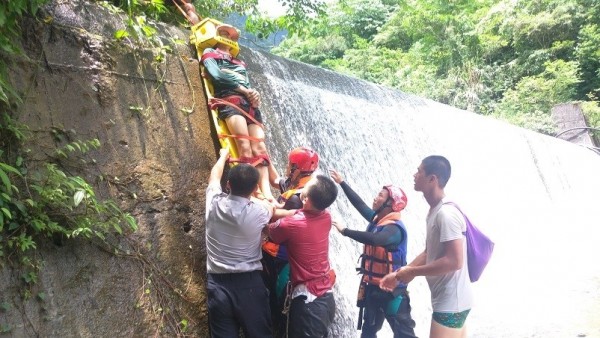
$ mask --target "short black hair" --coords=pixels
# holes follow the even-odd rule
[[[315,184],[309,187],[308,191],[306,192],[306,196],[311,200],[312,204],[315,208],[319,210],[323,210],[330,206],[335,200],[337,198],[338,190],[337,186],[333,180],[323,175],[318,175],[315,177],[316,181]]]
[[[438,184],[441,188],[445,187],[451,175],[451,166],[449,161],[445,157],[438,155],[432,155],[423,159],[422,163],[424,171],[426,175],[435,175],[438,179]]]
[[[259,173],[257,169],[253,166],[249,164],[241,163],[229,169],[228,180],[232,195],[241,196],[245,197],[251,195],[254,191],[258,183],[259,179]]]

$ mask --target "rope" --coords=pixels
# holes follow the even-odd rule
[[[265,159],[261,157],[256,157],[252,158],[229,158],[228,162],[233,163],[237,162],[240,163],[246,163],[251,165],[255,167],[265,161]]]
[[[257,121],[255,118],[245,111],[238,106],[228,101],[218,98],[210,98],[209,102],[211,109],[216,106],[220,106],[222,105],[229,106],[237,110],[242,113],[242,114],[253,122],[264,130],[265,129],[263,124]]]
[[[579,130],[587,130],[596,131],[600,131],[600,129],[599,128],[587,127],[573,127],[575,128],[570,128],[562,131],[559,133],[555,135],[555,137],[559,137],[561,135],[570,131]]]
[[[252,121],[264,130],[264,125],[258,122],[255,118],[245,111],[238,106],[230,102],[223,99],[217,98],[211,98],[209,101],[210,108],[213,109],[217,106],[225,105],[233,108],[239,111],[244,116]],[[246,139],[251,141],[260,142],[264,142],[265,138],[259,138],[247,135],[222,134],[218,134],[219,138]],[[257,166],[254,163],[253,166]],[[240,162],[239,160],[236,162]],[[257,164],[261,162],[259,161]]]
[[[264,138],[259,138],[245,135],[241,135],[223,134],[218,134],[218,137],[221,138],[226,138],[243,139],[247,139],[252,141],[261,142],[265,140]]]
[[[282,312],[285,315],[286,321],[285,337],[288,338],[289,336],[289,312],[291,305],[292,299],[291,297],[293,289],[290,281],[289,280],[286,286],[286,297],[284,301],[284,304]]]
[[[191,20],[185,11],[179,6],[178,2],[184,0],[173,0],[174,5],[175,5],[184,17],[191,23],[193,22]]]

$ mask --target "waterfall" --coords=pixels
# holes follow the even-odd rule
[[[457,201],[473,222],[496,241],[495,253],[481,280],[474,284],[475,305],[467,321],[469,337],[575,337],[579,335],[600,338],[600,264],[594,261],[600,254],[600,225],[596,211],[600,189],[600,156],[587,149],[495,120],[384,87],[244,47],[240,57],[247,62],[253,85],[263,96],[262,110],[267,130],[267,145],[275,165],[282,173],[285,168],[287,151],[304,144],[317,150],[321,157],[320,170],[324,173],[330,168],[336,168],[368,205],[384,184],[392,183],[401,186],[408,194],[408,206],[402,214],[409,234],[409,262],[425,248],[425,218],[428,206],[421,194],[413,190],[413,176],[423,157],[434,154],[446,155],[453,167],[452,176],[446,189],[447,195]],[[340,235],[334,228],[331,233],[330,259],[338,275],[335,291],[337,306],[336,318],[331,332],[333,337],[357,337],[355,300],[359,279],[355,271],[362,246]],[[409,286],[413,317],[417,323],[417,336],[428,337],[431,310],[429,290],[423,277],[417,277]],[[331,208],[333,215],[344,220],[351,229],[363,230],[367,224],[352,207],[340,189],[340,195]],[[391,331],[386,322],[379,337],[392,337]]]

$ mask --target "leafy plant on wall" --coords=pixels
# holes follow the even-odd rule
[[[105,239],[108,234],[125,234],[137,229],[136,220],[129,214],[123,211],[110,199],[104,200],[97,196],[92,185],[81,177],[69,174],[60,167],[73,158],[81,163],[82,159],[77,156],[88,156],[90,152],[101,146],[97,139],[66,142],[59,142],[48,163],[40,167],[32,164],[28,159],[29,149],[25,148],[26,141],[31,138],[28,127],[17,122],[16,118],[22,101],[16,90],[12,87],[8,77],[7,70],[12,59],[21,53],[17,41],[20,30],[19,26],[21,17],[34,15],[46,0],[14,0],[0,3],[0,27],[5,34],[0,35],[0,45],[2,49],[0,56],[0,235],[0,267],[8,264],[21,270],[22,281],[27,285],[33,285],[37,280],[37,273],[42,265],[34,253],[43,241],[77,237]],[[27,287],[22,295],[30,297]],[[47,130],[56,136],[59,130]]]

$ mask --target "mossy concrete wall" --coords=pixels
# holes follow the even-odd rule
[[[192,336],[206,336],[204,224],[204,191],[209,172],[216,157],[216,150],[195,53],[186,43],[190,31],[172,27],[158,27],[160,39],[172,48],[164,62],[154,61],[158,51],[152,45],[129,41],[116,42],[112,34],[126,25],[124,18],[93,2],[53,0],[47,5],[38,18],[25,20],[23,27],[24,56],[11,60],[11,80],[24,99],[14,116],[30,128],[31,137],[26,146],[31,149],[28,160],[31,167],[51,161],[53,149],[70,141],[98,138],[103,146],[87,155],[87,164],[71,160],[61,163],[71,175],[79,175],[95,185],[99,196],[112,199],[136,218],[140,230],[125,237],[108,238],[106,243],[81,239],[50,239],[34,252],[43,263],[37,284],[27,287],[19,275],[23,272],[6,265],[0,272],[0,324],[7,332],[0,336],[29,337],[171,337],[181,333]]]

